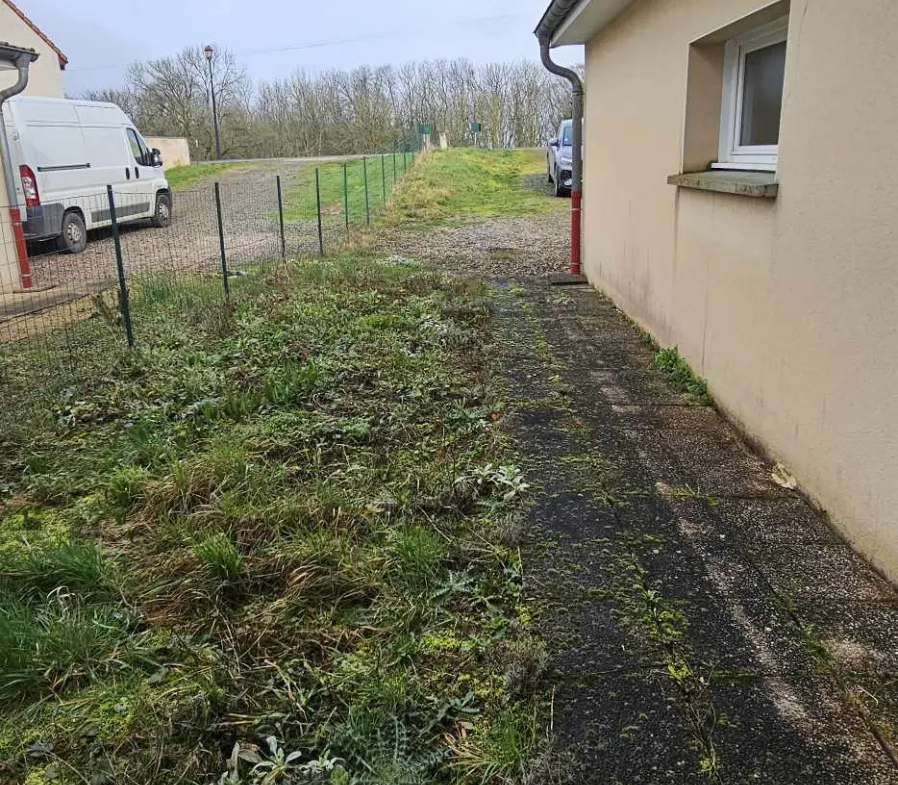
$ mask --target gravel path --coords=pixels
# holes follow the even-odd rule
[[[525,188],[545,194],[548,212],[539,215],[519,217],[490,217],[459,226],[431,229],[407,230],[382,234],[378,241],[381,248],[386,252],[422,261],[456,271],[496,278],[539,278],[567,270],[570,258],[569,200],[554,198],[543,174],[525,177]]]
[[[528,278],[541,277],[566,270],[570,256],[568,214],[566,210],[557,210],[539,216],[490,218],[465,226],[397,233],[381,238],[381,247],[391,253],[419,260],[457,271],[492,277],[513,278]]]

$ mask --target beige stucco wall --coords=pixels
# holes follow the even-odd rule
[[[0,40],[25,48],[36,49],[40,58],[31,64],[29,71],[29,83],[24,94],[63,98],[64,93],[62,72],[57,54],[16,14],[0,0]],[[19,285],[19,274],[14,242],[7,209],[9,202],[4,181],[0,176],[0,291]],[[0,86],[4,87],[14,84],[17,76],[15,70],[0,71]]]
[[[150,148],[159,149],[162,156],[164,170],[179,166],[191,164],[190,149],[188,139],[181,137],[167,137],[149,136],[144,138]]]
[[[763,0],[641,0],[587,45],[585,267],[590,279],[666,345],[677,345],[696,371],[707,377],[714,395],[725,410],[790,469],[854,544],[894,578],[898,579],[898,212],[898,49],[894,44],[898,13],[896,0],[796,0],[792,1],[779,164],[780,197],[771,201],[677,189],[666,184],[666,176],[682,171],[689,44],[767,5]]]

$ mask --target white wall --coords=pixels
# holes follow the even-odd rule
[[[189,165],[191,161],[189,140],[183,137],[167,137],[149,136],[144,138],[150,148],[159,149],[163,160],[163,169],[166,170],[179,166]]]

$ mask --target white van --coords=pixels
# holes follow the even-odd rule
[[[79,254],[86,246],[88,230],[112,224],[106,185],[113,185],[117,222],[151,219],[157,227],[168,227],[172,213],[172,197],[158,150],[150,150],[132,122],[118,106],[108,103],[34,97],[14,97],[4,105],[4,114],[17,181],[18,202],[26,208],[24,231],[27,240],[55,239],[59,250]]]

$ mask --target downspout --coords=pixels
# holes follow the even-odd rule
[[[15,241],[16,251],[20,275],[21,289],[26,290],[32,289],[32,278],[18,201],[11,151],[3,113],[3,104],[10,98],[24,91],[28,83],[30,63],[36,58],[36,54],[19,52],[12,61],[17,68],[18,76],[16,83],[10,87],[0,91],[0,145],[2,145],[3,171],[9,205],[9,216]]]
[[[578,74],[573,70],[559,65],[551,60],[550,39],[548,34],[540,33],[539,38],[542,62],[545,68],[552,73],[565,78],[572,84],[572,176],[571,199],[571,247],[570,274],[578,277],[581,273],[581,245],[582,197],[583,175],[582,171],[583,135],[583,84]]]

